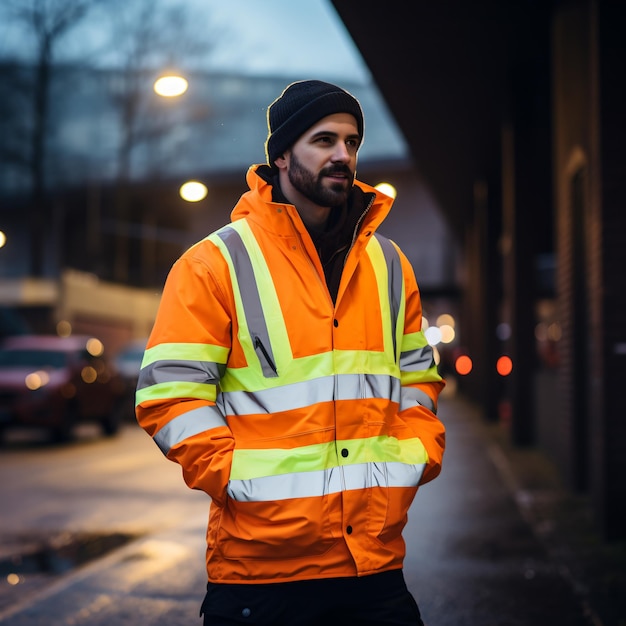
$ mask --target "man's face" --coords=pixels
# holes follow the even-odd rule
[[[353,184],[357,161],[357,153],[361,140],[359,136],[355,118],[346,112],[328,116],[319,121],[299,138],[286,155],[288,179],[294,189],[308,200],[321,207],[333,207],[341,205],[346,201]]]

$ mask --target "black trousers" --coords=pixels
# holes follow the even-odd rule
[[[407,589],[402,571],[398,570],[357,578],[343,578],[268,584],[220,584],[208,583],[206,595],[199,614],[204,617],[204,626],[231,626],[245,624],[257,626],[328,626],[342,623],[348,626],[424,626],[416,601]]]

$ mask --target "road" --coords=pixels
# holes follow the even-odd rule
[[[203,494],[186,488],[177,465],[167,462],[146,433],[133,424],[126,424],[117,437],[103,439],[97,426],[81,425],[73,442],[53,446],[33,433],[11,433],[5,446],[0,449],[0,610],[53,583],[59,576],[41,569],[59,570],[58,575],[71,567],[72,562],[95,555],[124,537],[131,539],[158,533],[196,518],[200,527],[205,524],[208,511],[208,498]],[[46,558],[24,562],[24,557],[39,551],[43,545]],[[11,585],[5,578],[13,571],[20,573],[20,583]],[[204,567],[204,554],[199,550],[197,566]],[[80,545],[71,545],[77,539]],[[16,562],[13,568],[8,561]]]
[[[97,434],[81,431],[77,442],[52,447],[34,442],[15,442],[0,450],[0,547],[4,556],[50,535],[62,543],[64,538],[93,532],[105,537],[119,532],[137,538],[126,545],[64,575],[23,572],[9,584],[6,558],[0,582],[0,622],[5,626],[120,625],[182,626],[196,623],[204,585],[204,533],[209,502],[203,494],[186,489],[177,466],[166,461],[147,435],[135,425],[127,425],[116,439],[103,439]],[[405,534],[407,546],[405,576],[428,626],[611,626],[623,622],[599,619],[570,573],[519,506],[520,494],[532,499],[532,490],[517,491],[504,459],[469,406],[452,398],[442,401],[439,413],[449,432],[442,476],[421,488],[411,510]],[[542,503],[550,486],[542,479],[538,483]]]

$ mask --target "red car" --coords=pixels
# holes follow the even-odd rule
[[[113,436],[118,430],[123,409],[124,384],[119,375],[104,358],[104,347],[100,340],[87,336],[76,336],[64,337],[41,335],[23,335],[6,338],[0,345],[0,436],[10,427],[34,427],[47,429],[55,441],[62,441],[70,438],[75,424],[82,422],[98,422],[106,436]]]

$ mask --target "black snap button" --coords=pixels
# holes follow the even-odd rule
[[[350,525],[348,525],[346,529],[347,534],[351,534],[352,532],[352,526]]]
[[[339,323],[337,319],[334,319],[333,323],[335,327],[338,327]]]
[[[347,449],[346,450],[345,448],[341,450],[341,454],[344,458],[348,456],[349,453]]]

